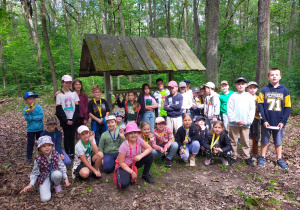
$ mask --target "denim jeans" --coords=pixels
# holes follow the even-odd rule
[[[105,173],[110,173],[114,171],[115,167],[115,160],[117,159],[118,155],[118,153],[111,154],[107,153],[104,154],[103,163],[103,169]]]
[[[151,130],[151,134],[154,130],[155,114],[153,111],[147,111],[143,114],[143,118],[142,120],[143,122],[147,122],[150,124]]]
[[[38,140],[38,137],[39,139],[41,133],[43,132],[41,131],[37,132],[27,132],[27,160],[32,160],[32,153],[34,148],[35,140],[35,139]]]
[[[180,155],[183,160],[187,160],[189,157],[189,152],[192,151],[192,154],[198,154],[198,153],[200,149],[200,145],[199,141],[194,141],[191,143],[187,144],[185,150],[186,150],[185,153],[184,153]]]
[[[167,157],[167,159],[172,160],[173,156],[174,156],[178,149],[178,144],[177,142],[173,142],[170,146],[167,151],[168,152]],[[164,154],[157,150],[153,149],[152,152],[153,156],[160,156],[160,157],[164,156]],[[162,146],[161,146],[162,148],[164,147]]]
[[[100,124],[93,120],[92,120],[91,124],[93,132],[94,130],[95,135],[95,139],[97,147],[99,146],[99,141],[102,134],[103,133],[106,131],[106,126],[104,124]]]
[[[63,161],[66,166],[71,165],[71,160],[69,156],[67,155],[65,151],[62,151],[62,153],[64,156],[64,160]]]

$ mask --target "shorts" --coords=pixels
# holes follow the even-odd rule
[[[74,171],[73,174],[76,176],[80,177],[79,173],[81,169],[87,167],[84,163],[81,162],[78,166]],[[91,164],[93,167],[95,163],[92,161],[91,160]]]
[[[280,130],[274,130],[265,128],[262,123],[261,128],[261,144],[266,145],[269,143],[269,140],[272,133],[273,141],[274,141],[274,145],[278,146],[282,145],[282,141],[284,134],[284,128],[283,128]]]

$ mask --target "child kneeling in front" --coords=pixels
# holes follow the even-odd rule
[[[75,146],[75,155],[73,164],[72,175],[73,179],[77,176],[78,176],[83,179],[87,179],[92,171],[92,177],[98,180],[101,180],[102,178],[101,174],[99,170],[99,167],[103,158],[103,154],[100,152],[98,150],[95,139],[95,134],[92,132],[90,132],[88,127],[84,125],[80,125],[82,126],[78,127],[77,131],[79,135],[80,139]]]
[[[39,154],[37,154],[34,162],[34,166],[32,172],[30,176],[30,184],[23,189],[20,194],[27,191],[31,189],[37,181],[40,185],[40,197],[42,202],[48,202],[51,198],[51,182],[54,182],[55,188],[56,193],[59,193],[62,189],[60,184],[63,178],[65,181],[65,185],[67,188],[70,184],[67,177],[67,171],[66,167],[57,151],[53,150],[53,143],[50,136],[43,136],[38,139],[38,147],[37,147]]]
[[[212,157],[217,156],[215,157],[220,157],[223,164],[228,165],[228,158],[230,158],[233,154],[230,140],[224,128],[224,124],[221,121],[217,121],[213,123],[213,127],[212,132],[207,133],[204,143],[205,153],[206,156],[205,165],[209,165]]]
[[[109,115],[106,119],[107,127],[108,125],[108,130],[104,132],[101,136],[99,144],[99,150],[102,154],[102,156],[104,156],[102,163],[103,161],[103,169],[105,173],[110,173],[114,171],[115,163],[116,158],[117,159],[118,155],[118,151],[120,146],[123,142],[125,139],[124,135],[124,131],[122,127],[118,128],[116,128],[116,117],[113,115]]]
[[[165,167],[170,167],[172,166],[171,161],[178,149],[178,144],[175,140],[174,136],[170,128],[166,126],[166,123],[163,117],[157,117],[155,122],[156,126],[156,128],[153,132],[154,139],[151,141],[151,145],[153,149],[151,153],[155,156],[165,156],[166,158]]]
[[[182,159],[187,163],[188,161],[190,150],[192,153],[192,155],[190,159],[190,166],[196,166],[195,162],[195,158],[198,153],[200,148],[200,144],[199,142],[200,140],[199,131],[196,125],[193,123],[191,115],[187,113],[186,113],[182,115],[183,122],[183,126],[180,127],[177,132],[176,135],[175,139],[178,144],[179,149],[179,153]]]
[[[128,123],[126,126],[126,130],[125,134],[126,140],[122,144],[119,149],[119,155],[116,161],[115,172],[114,177],[114,181],[121,189],[125,189],[131,182],[135,182],[137,178],[137,169],[144,165],[144,168],[142,177],[146,182],[151,183],[155,183],[154,179],[153,179],[149,173],[153,160],[152,149],[150,145],[146,143],[143,139],[138,136],[140,131],[136,123]],[[142,148],[146,149],[141,153]]]

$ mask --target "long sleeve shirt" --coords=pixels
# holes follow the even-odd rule
[[[34,166],[30,176],[30,183],[33,187],[34,186],[37,180],[39,175],[40,175],[40,170],[38,164],[35,159],[34,164]],[[62,178],[65,179],[67,178],[67,169],[65,165],[60,156],[59,155],[58,166],[60,172],[61,170],[62,174]],[[51,152],[48,160],[50,165],[51,162],[52,152]]]
[[[119,130],[118,128],[112,133],[108,130],[104,132],[101,136],[99,143],[99,151],[103,152],[105,155],[105,153],[112,154],[118,153],[119,148],[121,144],[122,144],[125,139],[121,138],[119,135]]]
[[[209,119],[211,119],[215,117],[218,117],[220,112],[220,105],[219,94],[218,94],[214,92],[209,96],[206,96],[204,106],[204,115]]]
[[[229,120],[229,126],[250,128],[250,126],[252,123],[254,119],[255,113],[255,102],[252,97],[250,93],[246,92],[241,93],[235,92],[229,98],[227,105],[227,113]],[[244,121],[246,125],[244,126],[240,126],[236,123],[240,121]]]
[[[156,150],[161,151],[162,147],[168,149],[175,140],[173,133],[169,127],[165,126],[162,132],[159,132],[156,128],[153,132],[154,141],[150,141],[151,143],[152,148]]]
[[[183,96],[181,94],[177,93],[175,96],[171,95],[167,96],[165,101],[164,108],[167,112],[167,116],[173,118],[175,118],[181,116],[181,109],[183,101]]]
[[[35,104],[35,106],[34,110],[29,112],[29,114],[26,114],[26,110],[30,108],[27,106],[23,109],[23,113],[24,117],[27,122],[27,132],[36,132],[43,131],[44,127],[43,120],[43,110],[41,106],[37,104]]]

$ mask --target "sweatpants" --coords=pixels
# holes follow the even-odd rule
[[[62,180],[62,173],[60,171],[56,170],[51,172],[51,181],[50,180],[49,173],[48,175],[44,182],[40,186],[40,197],[42,202],[48,202],[51,198],[51,182],[55,182],[54,183],[55,186],[61,185],[60,184]]]
[[[111,154],[107,153],[104,153],[103,164],[103,169],[105,173],[110,173],[114,171],[115,167],[115,160],[117,159],[118,155],[118,153]]]
[[[175,133],[176,133],[178,129],[182,126],[182,116],[177,116],[179,117],[167,117],[166,121],[166,125],[170,128],[173,133]],[[175,128],[175,132],[174,131]]]
[[[187,144],[186,143],[185,153],[181,154],[180,153],[181,158],[185,161],[187,161],[189,157],[189,153],[192,152],[192,154],[196,154],[197,155],[200,149],[200,145],[199,141],[196,140],[191,143]]]
[[[37,141],[39,137],[43,130],[42,131],[34,132],[27,132],[27,160],[32,160],[32,153],[34,148],[35,140],[36,139]]]
[[[131,181],[131,174],[126,171],[120,167],[119,167],[117,175],[118,186],[121,186],[121,189],[123,189],[127,188]],[[143,175],[145,175],[149,174],[151,166],[153,161],[153,156],[151,152],[150,154],[149,154],[140,160],[141,161],[136,162],[135,166],[138,168],[142,167],[144,165]]]
[[[65,124],[67,125],[62,126],[64,135],[64,145],[65,151],[68,155],[73,154],[74,154],[74,150],[75,142],[74,144],[75,138],[75,129],[76,129],[73,125],[69,125]]]
[[[233,159],[237,159],[237,145],[239,134],[240,136],[242,148],[244,154],[244,158],[247,159],[251,158],[250,153],[250,147],[249,132],[249,128],[241,127],[230,126],[229,131],[229,138],[230,138],[233,151]]]

